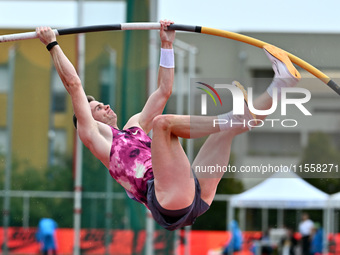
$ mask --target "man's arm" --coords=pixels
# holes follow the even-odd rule
[[[108,164],[108,157],[110,149],[110,144],[99,131],[99,124],[102,130],[103,129],[102,125],[94,120],[92,116],[90,107],[79,77],[73,65],[65,55],[59,45],[55,44],[49,51],[56,69],[63,83],[65,88],[71,97],[75,115],[77,116],[78,121],[77,130],[80,137],[85,146],[87,146],[95,156],[99,159],[107,166]],[[48,27],[42,27],[36,29],[37,34],[42,43],[46,45],[51,45],[50,43],[56,41],[56,37],[53,31]]]
[[[158,87],[156,91],[151,94],[146,103],[142,111],[138,114],[132,117],[125,126],[124,128],[128,128],[132,126],[139,125],[147,134],[152,128],[152,121],[157,115],[161,115],[168,100],[171,95],[174,78],[174,67],[166,67],[160,66],[158,73]],[[173,42],[175,38],[175,31],[167,31],[167,27],[174,22],[168,21],[164,21],[160,21],[161,25],[160,33],[161,45],[161,54],[168,55],[173,58],[173,47]],[[170,63],[174,61],[173,59],[170,62]]]

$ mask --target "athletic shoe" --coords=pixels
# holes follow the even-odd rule
[[[291,87],[291,86],[295,86],[297,82],[301,79],[301,76],[290,60],[287,53],[284,51],[272,45],[265,45],[263,48],[267,56],[272,63],[272,67],[275,73],[274,79],[275,78],[286,79],[290,80],[289,81],[287,85]]]

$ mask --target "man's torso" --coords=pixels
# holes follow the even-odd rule
[[[130,197],[135,198],[138,202],[146,203],[147,181],[153,178],[151,156],[151,139],[140,127],[132,127],[125,130],[119,130],[111,127],[112,133],[112,142],[110,156],[110,166],[109,170],[112,177],[124,187]]]

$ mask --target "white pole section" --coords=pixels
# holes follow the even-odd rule
[[[76,143],[76,156],[75,169],[74,198],[74,255],[80,255],[80,240],[81,218],[82,206],[81,202],[82,196],[82,165],[83,159],[82,161],[83,146],[81,140],[77,134]],[[85,34],[78,34],[77,47],[78,45],[78,73],[84,87],[85,81]],[[83,0],[78,0],[78,26],[82,26],[83,20]]]
[[[5,193],[3,209],[3,221],[4,233],[3,250],[3,254],[6,255],[8,254],[8,245],[9,241],[8,237],[8,233],[10,210],[10,195],[9,195],[11,187],[11,182],[12,160],[12,137],[13,115],[13,107],[14,85],[14,79],[15,57],[16,49],[12,47],[9,51],[9,76],[7,100],[7,117],[6,121],[7,131],[7,150],[5,170],[5,178],[4,189]]]
[[[150,96],[157,88],[157,82],[159,62],[159,50],[160,52],[159,45],[159,31],[151,30],[149,32],[149,56],[148,79],[148,95]],[[150,211],[146,208],[146,247],[145,249],[146,255],[154,255],[154,237],[155,225],[154,220]],[[150,0],[149,15],[149,21],[158,21],[157,14],[157,0]],[[154,23],[154,26],[160,28],[160,23]],[[130,25],[122,25],[122,31]],[[152,136],[152,131],[149,135]]]

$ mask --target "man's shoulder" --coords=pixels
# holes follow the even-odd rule
[[[142,129],[143,129],[140,124],[139,122],[140,118],[140,113],[136,113],[138,114],[133,115],[127,122],[123,128],[124,130],[128,129],[132,127],[138,127]]]

